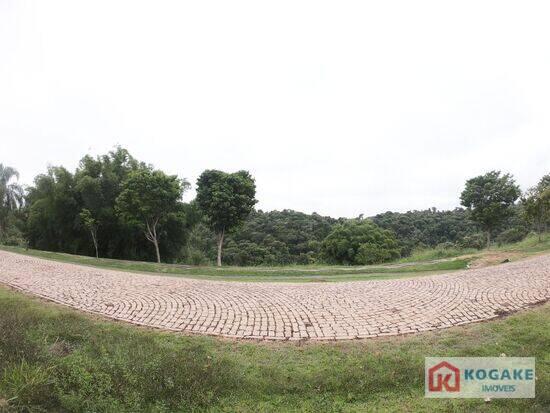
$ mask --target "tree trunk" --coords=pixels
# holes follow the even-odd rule
[[[156,256],[157,258],[157,263],[161,263],[161,262],[158,239],[156,231],[156,227],[159,221],[159,218],[155,218],[151,224],[149,221],[146,221],[146,228],[145,235],[147,239],[148,240],[154,244]]]
[[[99,257],[98,252],[98,248],[97,235],[95,231],[91,231],[91,233],[95,250],[96,255],[96,259],[100,258]]]
[[[222,266],[222,250],[224,238],[224,229],[222,229],[222,230],[218,235],[218,245],[217,262],[217,266],[220,267]]]
[[[487,243],[486,247],[489,248],[490,248],[491,244],[491,233],[489,229],[486,234],[487,238]]]
[[[157,263],[161,264],[161,260],[160,255],[158,242],[156,238],[157,237],[155,237],[153,242],[155,247],[156,255],[157,259]]]

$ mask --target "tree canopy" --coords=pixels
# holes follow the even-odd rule
[[[532,223],[539,234],[539,237],[542,233],[546,232],[550,223],[550,174],[546,174],[535,187],[530,188],[522,199],[522,202],[527,220]]]
[[[197,193],[196,202],[204,215],[208,224],[218,237],[218,245],[217,264],[221,267],[222,257],[222,249],[225,234],[233,230],[243,223],[245,219],[251,212],[257,201],[255,197],[256,188],[254,180],[247,171],[239,171],[232,174],[217,170],[205,170],[197,180]]]
[[[477,247],[469,242],[479,231],[477,225],[471,221],[469,212],[461,208],[446,211],[442,211],[432,208],[427,210],[415,211],[409,211],[404,213],[388,212],[376,215],[372,219],[374,223],[383,228],[394,232],[399,242],[402,256],[408,256],[414,249],[432,247],[442,244],[453,243],[459,243],[466,247]]]
[[[62,167],[50,167],[47,172],[36,177],[34,184],[28,189],[26,199],[26,218],[25,233],[30,247],[39,249],[89,255],[95,255],[95,249],[91,237],[90,230],[84,223],[82,213],[86,208],[97,226],[97,234],[98,255],[102,257],[141,260],[149,260],[156,259],[156,252],[149,247],[149,242],[143,235],[143,230],[140,224],[121,219],[116,211],[116,200],[122,191],[124,184],[132,172],[149,168],[145,163],[137,161],[124,148],[115,148],[112,152],[94,158],[88,155],[83,157],[74,173]],[[160,236],[159,247],[161,255],[168,260],[175,260],[180,256],[181,246],[185,243],[190,224],[183,213],[168,216]],[[180,203],[179,207],[183,212],[187,206]]]
[[[22,207],[24,202],[24,190],[16,181],[19,177],[19,173],[15,168],[4,165],[0,163],[0,242],[7,240],[8,236],[8,223],[18,209]]]
[[[461,195],[461,203],[470,210],[472,219],[486,232],[487,238],[487,245],[490,245],[491,237],[492,232],[507,218],[512,214],[511,207],[521,194],[519,187],[510,174],[506,174],[502,175],[500,171],[491,171],[485,174],[475,177],[468,180]]]
[[[130,173],[127,180],[123,183],[121,192],[116,201],[116,210],[120,217],[129,224],[140,228],[144,232],[146,239],[154,244],[157,262],[161,262],[159,244],[160,232],[170,216],[177,218],[178,212],[182,212],[180,205],[180,201],[184,191],[189,187],[187,181],[178,179],[175,175],[169,176],[160,171],[147,168],[142,168]]]
[[[392,231],[386,230],[379,227],[370,220],[355,219],[346,221],[341,224],[337,224],[322,243],[322,251],[326,259],[331,263],[351,265],[356,264],[374,264],[384,262],[401,257],[398,243]]]
[[[84,155],[74,173],[61,166],[52,166],[35,178],[34,184],[24,190],[17,182],[17,170],[0,164],[0,243],[68,253],[135,260],[159,260],[197,264],[221,263],[223,247],[224,262],[230,265],[275,265],[323,263],[366,264],[388,261],[399,256],[409,256],[414,249],[433,247],[455,247],[482,248],[490,235],[500,244],[522,240],[532,229],[540,233],[547,231],[550,220],[550,175],[546,175],[516,203],[520,192],[511,175],[495,171],[468,180],[461,197],[464,208],[442,211],[434,208],[404,212],[385,212],[366,219],[334,218],[288,210],[266,212],[254,209],[256,185],[252,176],[246,171],[228,173],[216,170],[205,170],[197,181],[197,197],[189,203],[182,202],[181,195],[190,186],[186,180],[171,176],[131,156],[127,150],[118,147],[106,154],[95,157]]]

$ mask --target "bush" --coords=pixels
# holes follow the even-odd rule
[[[486,235],[480,232],[478,232],[464,237],[457,242],[458,246],[462,248],[474,248],[479,250],[482,249],[486,246]]]
[[[450,242],[445,242],[438,244],[436,247],[436,249],[444,250],[448,250],[453,249],[456,247],[454,243]]]
[[[399,254],[397,250],[389,249],[374,243],[365,243],[360,246],[356,256],[355,261],[358,263],[367,265],[380,263],[388,261],[399,258]]]
[[[383,262],[400,257],[400,250],[397,242],[392,232],[382,229],[372,222],[368,220],[350,220],[336,226],[328,236],[322,242],[322,252],[325,259],[331,263],[351,265],[356,264],[373,264]]]
[[[526,237],[528,233],[525,229],[520,227],[511,228],[502,232],[497,236],[496,241],[499,246],[506,244],[513,243],[521,241]]]
[[[186,261],[186,263],[193,265],[207,265],[211,262],[210,261],[204,252],[198,249],[194,248],[190,248],[187,252]]]

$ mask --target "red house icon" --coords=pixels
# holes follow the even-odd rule
[[[460,392],[460,370],[453,365],[445,361],[443,361],[428,369],[428,387],[429,391],[438,392],[446,391],[449,392]]]

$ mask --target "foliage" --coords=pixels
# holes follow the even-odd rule
[[[325,258],[332,263],[351,265],[352,264],[372,264],[384,262],[393,259],[399,258],[400,254],[398,244],[392,232],[391,231],[382,229],[369,220],[348,220],[341,224],[336,225],[331,232],[322,243],[322,250]]]
[[[89,236],[79,229],[79,223],[78,214],[81,209],[76,195],[74,176],[63,167],[49,167],[46,174],[38,175],[35,179],[34,186],[29,189],[27,197],[28,215],[27,236],[32,247],[41,249],[77,253],[83,250],[83,244],[89,245]],[[80,236],[81,231],[86,238]]]
[[[218,245],[217,264],[221,265],[222,248],[225,234],[240,226],[253,209],[257,201],[255,197],[256,188],[254,180],[247,171],[240,171],[233,173],[227,173],[216,170],[205,170],[197,180],[197,194],[196,201],[207,222],[218,238]]]
[[[102,257],[144,260],[152,260],[156,254],[150,247],[139,224],[121,220],[115,212],[116,200],[122,191],[123,185],[132,172],[149,168],[146,164],[137,161],[125,149],[116,148],[107,154],[93,158],[87,155],[83,157],[74,174],[61,167],[50,167],[46,173],[36,177],[33,186],[29,188],[27,195],[27,215],[25,232],[30,247],[52,251],[60,251],[76,254],[95,255],[94,247],[90,240],[90,232],[82,223],[80,213],[87,208],[98,225],[97,238],[99,253]],[[181,214],[168,217],[165,229],[160,235],[160,252],[165,259],[172,260],[177,259],[190,225],[184,217],[186,206],[180,203]]]
[[[90,232],[95,249],[96,253],[96,258],[100,257],[98,254],[97,233],[99,224],[97,220],[93,217],[91,211],[85,208],[80,212],[79,216],[83,226]]]
[[[550,174],[546,174],[535,187],[529,189],[522,199],[522,203],[524,210],[525,216],[530,224],[534,226],[535,230],[540,234],[546,232],[550,223]]]
[[[323,264],[328,258],[322,248],[325,239],[335,227],[343,224],[346,220],[288,210],[266,212],[252,209],[255,203],[255,182],[247,171],[240,171],[232,174],[208,169],[198,179],[197,198],[189,203],[176,202],[177,207],[165,215],[157,237],[159,253],[167,262],[206,265],[220,260],[223,246],[225,264],[240,266],[274,266],[298,264]],[[3,220],[5,230],[0,232],[0,242],[45,250],[132,260],[152,260],[157,257],[156,248],[152,249],[144,233],[151,239],[154,231],[147,231],[147,222],[156,219],[117,211],[116,204],[131,177],[163,173],[133,158],[125,149],[119,147],[107,154],[98,157],[84,156],[74,174],[62,167],[50,167],[47,172],[36,177],[34,185],[28,189],[23,208],[20,198],[15,209]],[[490,173],[469,180],[462,195],[468,207],[445,211],[434,209],[383,213],[370,218],[375,225],[393,233],[397,241],[399,256],[406,257],[415,251],[446,245],[446,249],[484,248],[488,231],[500,243],[521,239],[533,229],[543,233],[548,223],[549,176],[545,176],[538,185],[526,193],[520,204],[513,204],[518,190],[510,174]],[[353,251],[354,259],[345,258],[348,263],[385,261],[397,255],[375,245],[367,245]],[[154,200],[164,191],[148,190],[158,185],[152,182],[150,187],[144,184],[134,190],[133,200],[142,203],[142,194],[150,194],[149,201]],[[482,211],[492,217],[490,232],[480,219],[484,217]],[[188,183],[183,179],[181,189],[186,190]],[[14,177],[12,168],[4,168]],[[13,195],[9,205],[15,205]]]
[[[10,244],[14,243],[13,239],[18,236],[18,229],[14,222],[17,216],[17,211],[23,206],[24,200],[24,189],[16,182],[12,181],[19,178],[19,174],[17,170],[13,168],[0,163],[0,243],[5,243]]]
[[[184,191],[190,185],[185,181],[181,181],[175,176],[168,176],[161,171],[144,168],[131,172],[122,185],[122,190],[116,201],[116,211],[122,219],[130,225],[138,226],[144,233],[147,240],[154,243],[157,260],[160,263],[159,238],[170,216],[178,222],[178,213],[181,213],[180,200]],[[180,224],[183,225],[183,216]]]
[[[337,220],[329,217],[323,217],[316,213],[310,214],[289,210],[264,212],[260,210],[252,212],[241,228],[228,236],[227,246],[225,250],[225,262],[231,265],[273,265],[296,264],[313,264],[320,261],[320,253],[321,243],[330,232]]]
[[[456,257],[477,252],[477,250],[472,248],[450,247],[444,247],[440,245],[434,248],[423,248],[414,250],[411,255],[405,258],[400,259],[399,262],[406,263],[427,261],[438,260]]]
[[[510,174],[501,175],[501,171],[491,171],[486,174],[469,179],[466,183],[465,188],[461,195],[461,203],[471,211],[471,218],[487,233],[487,244],[490,245],[491,234],[503,221],[511,215],[511,207],[519,197],[521,193],[519,188]]]
[[[470,221],[468,211],[460,208],[447,211],[440,211],[434,208],[418,211],[409,211],[405,213],[388,212],[374,216],[372,219],[374,223],[383,228],[388,229],[394,232],[400,244],[402,256],[407,256],[415,249],[429,247],[433,247],[444,242],[459,243],[465,238],[474,235],[478,230],[475,224]]]
[[[471,248],[479,250],[485,247],[486,243],[486,235],[480,232],[477,232],[472,234],[467,235],[457,241],[457,246],[461,248]]]
[[[499,246],[512,243],[518,242],[523,240],[527,236],[527,232],[519,228],[515,227],[506,230],[502,232],[496,237],[496,241]]]

